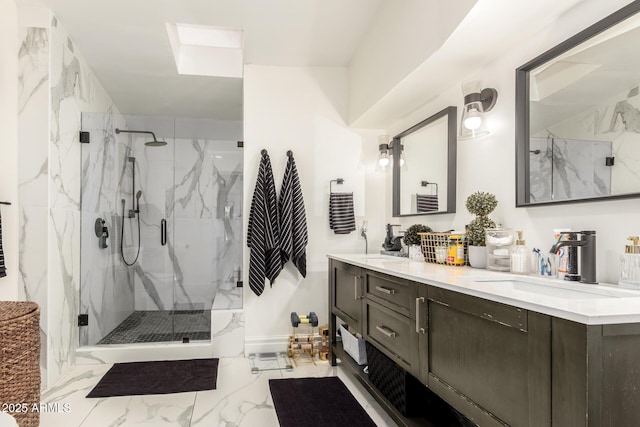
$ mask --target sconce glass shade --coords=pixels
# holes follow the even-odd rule
[[[389,144],[389,139],[388,135],[380,135],[377,137],[379,146],[379,155],[376,164],[375,172],[384,172],[391,163],[391,156]]]
[[[390,156],[388,153],[388,147],[385,143],[379,147],[385,146],[385,148],[380,148],[380,153],[378,159],[378,164],[382,167],[384,168],[390,165]]]
[[[464,97],[464,104],[461,122],[459,140],[478,139],[490,135],[486,125],[486,120],[483,113],[491,110],[495,104],[497,97],[497,90],[490,88],[482,89],[482,80],[473,80],[462,84],[462,89]]]

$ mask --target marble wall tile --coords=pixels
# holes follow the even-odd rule
[[[122,264],[118,245],[119,237],[118,233],[121,217],[113,214],[107,216],[102,213],[92,213],[82,211],[82,236],[81,271],[80,312],[89,314],[89,325],[80,329],[80,345],[94,345],[131,314],[134,310],[133,283],[133,272]],[[93,232],[96,217],[101,216],[105,220],[105,224],[109,230],[108,248],[104,249],[100,248],[98,244],[99,240]]]
[[[19,282],[19,294],[21,299],[36,302],[41,308],[40,329],[47,330],[49,326],[48,319],[48,276],[47,253],[47,237],[49,209],[44,207],[21,207],[20,220],[20,251],[19,267],[20,271]]]
[[[48,348],[47,344],[49,327],[48,314],[48,269],[47,260],[48,194],[47,189],[48,153],[49,39],[49,30],[45,28],[24,27],[19,29],[19,65],[18,86],[19,100],[18,131],[19,143],[18,156],[19,204],[20,212],[19,227],[20,231],[19,266],[19,298],[35,302],[40,306],[40,326],[41,346],[40,363],[42,388],[48,385]]]
[[[245,327],[244,312],[241,309],[237,310],[212,310],[211,315],[211,338],[214,357],[233,357],[238,356],[240,357],[244,355],[244,345]]]
[[[206,342],[191,342],[188,346],[181,343],[171,343],[164,342],[160,343],[111,344],[106,346],[84,347],[79,349],[76,362],[80,365],[130,362],[141,361],[174,360],[214,357],[211,344]]]
[[[19,67],[18,85],[19,97],[19,129],[18,133],[20,141],[19,148],[18,168],[19,178],[19,198],[21,207],[32,206],[47,207],[48,137],[48,122],[49,70],[48,66],[49,56],[49,30],[45,28],[20,28]]]
[[[615,165],[609,168],[611,179],[609,194],[636,193],[640,187],[640,150],[637,149],[639,141],[638,135],[640,128],[637,123],[640,116],[640,92],[637,87],[633,87],[628,90],[614,95],[609,99],[595,106],[591,106],[584,111],[549,127],[536,136],[541,136],[549,134],[568,139],[611,143],[611,154],[615,159]]]
[[[551,138],[530,138],[530,184],[532,201],[538,202],[543,201],[596,197],[610,194],[612,182],[611,173],[612,168],[605,165],[605,158],[612,155],[612,143],[603,141],[571,140],[570,139]]]
[[[77,317],[79,304],[80,278],[80,212],[64,209],[50,209],[48,237],[48,259],[49,263],[48,294],[48,314],[50,327],[48,333],[48,370],[50,384],[75,363],[75,351],[78,345],[78,336]]]
[[[552,197],[552,147],[551,140],[546,138],[530,138],[530,152],[529,156],[530,162],[530,189],[532,202],[549,201]]]
[[[80,240],[81,232],[80,207],[82,170],[81,165],[81,146],[78,141],[82,111],[110,111],[113,103],[87,65],[58,21],[53,16],[50,27],[49,68],[50,100],[49,109],[48,186],[47,205],[50,209],[47,234],[48,240],[48,321],[50,326],[47,332],[47,373],[50,383],[74,363],[75,351],[79,342],[77,319],[80,303]]]
[[[591,141],[577,141],[562,139],[553,139],[553,188],[554,200],[563,200],[577,198],[585,198],[609,195],[611,190],[611,168],[605,165],[605,158],[611,155],[611,142]]]
[[[127,175],[126,160],[131,149],[116,137],[115,128],[126,128],[126,123],[122,115],[111,113],[82,113],[82,130],[90,133],[91,143],[82,145],[82,233],[80,312],[89,314],[89,325],[80,329],[80,345],[94,345],[134,311],[134,294],[133,290],[134,272],[123,264],[120,253],[120,231],[123,224],[120,200],[122,196],[119,191],[123,184],[130,182],[131,171]],[[103,218],[109,233],[108,248],[103,249],[98,246],[99,240],[94,231],[96,218]],[[124,222],[129,238],[132,234],[131,223],[127,218]],[[130,255],[133,242],[128,240],[126,255]]]

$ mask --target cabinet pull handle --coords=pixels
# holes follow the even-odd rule
[[[416,333],[423,334],[425,333],[425,329],[421,327],[420,326],[419,313],[420,315],[420,303],[424,303],[425,300],[424,297],[420,297],[416,298]]]
[[[359,299],[358,284],[358,276],[354,276],[354,299],[357,300]]]
[[[376,329],[380,332],[386,336],[390,338],[395,338],[397,333],[390,329],[385,326],[376,326]]]
[[[161,222],[160,226],[161,236],[161,244],[162,246],[166,245],[167,241],[167,224],[166,219],[162,219]]]
[[[381,292],[385,293],[389,295],[395,295],[396,291],[394,289],[390,289],[385,287],[377,286],[375,286],[375,289]]]

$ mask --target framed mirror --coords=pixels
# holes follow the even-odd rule
[[[526,206],[640,197],[640,56],[637,49],[640,44],[640,1],[635,1],[539,56],[516,70],[516,207]]]
[[[457,108],[450,106],[395,136],[392,141],[393,155],[393,217],[434,214],[454,213],[456,208],[456,174]]]

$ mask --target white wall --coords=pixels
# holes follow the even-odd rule
[[[355,53],[350,65],[349,108],[349,122],[353,123],[434,53],[451,34],[463,18],[478,0],[458,0],[454,2],[447,0],[406,0],[402,1],[388,0],[383,2],[371,23],[369,29]]]
[[[628,3],[622,0],[607,2],[587,0],[565,14],[538,35],[480,71],[475,77],[483,78],[485,87],[495,87],[499,94],[496,106],[488,115],[488,124],[491,135],[485,139],[474,141],[458,141],[458,166],[457,213],[450,215],[438,215],[431,217],[418,217],[436,230],[460,229],[472,219],[464,204],[466,197],[476,191],[490,191],[498,197],[499,204],[491,218],[507,227],[524,230],[528,245],[548,250],[553,242],[553,228],[571,227],[575,230],[592,229],[598,232],[597,269],[598,281],[617,283],[620,266],[619,257],[624,248],[626,236],[640,233],[637,220],[640,209],[640,200],[636,199],[525,208],[515,208],[515,69],[550,48]],[[462,105],[460,83],[448,88],[443,88],[438,97],[394,125],[388,134],[394,134],[450,105],[458,106],[459,115]],[[399,221],[406,226],[412,225],[418,218],[407,218]],[[390,203],[386,203],[387,218],[391,218]],[[387,187],[387,199],[391,201],[391,189]]]
[[[260,66],[252,65],[245,68],[245,168],[244,193],[245,213],[249,210],[255,184],[261,149],[267,149],[271,159],[277,191],[279,192],[289,149],[293,151],[303,191],[309,235],[307,250],[308,275],[303,280],[291,263],[287,264],[272,288],[267,287],[259,298],[248,287],[249,251],[245,247],[244,274],[244,307],[246,315],[246,330],[247,352],[257,351],[275,340],[279,349],[283,348],[282,341],[291,331],[290,312],[306,313],[313,311],[317,312],[321,324],[328,323],[327,253],[364,252],[365,244],[356,231],[346,235],[335,235],[328,227],[328,208],[329,180],[343,177],[346,181],[341,188],[334,185],[334,191],[353,191],[356,205],[356,221],[359,225],[365,218],[369,224],[369,251],[378,251],[384,235],[384,175],[374,173],[374,164],[377,152],[368,148],[375,146],[378,131],[357,131],[346,127],[348,88],[348,72],[346,68],[297,68]],[[244,218],[246,228],[248,213]]]
[[[18,21],[16,4],[14,0],[0,0],[0,56],[0,92],[1,96],[0,105],[0,201],[12,202],[12,206],[1,206],[2,212],[2,230],[3,246],[7,271],[7,276],[0,279],[0,300],[16,300],[18,296],[18,269],[19,247],[18,224],[18,172],[17,168],[18,98],[17,82],[18,76]]]

